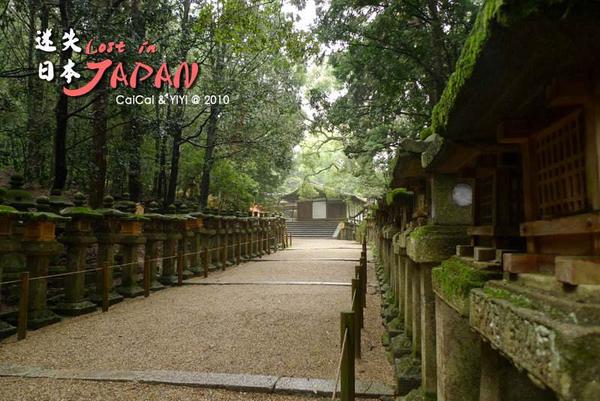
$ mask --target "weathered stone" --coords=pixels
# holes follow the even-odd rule
[[[474,253],[474,247],[471,245],[457,245],[456,248],[456,254],[457,256],[466,257],[473,257]]]
[[[596,304],[573,302],[563,297],[528,289],[513,283],[490,282],[486,288],[472,291],[470,307],[470,324],[476,331],[511,360],[519,369],[524,369],[538,382],[552,389],[563,399],[585,400],[590,387],[597,381],[598,373],[597,357],[600,353],[600,321],[598,313],[600,307]]]
[[[500,271],[490,271],[482,268],[481,264],[475,263],[469,259],[457,257],[452,257],[442,262],[440,266],[432,270],[432,278],[434,290],[448,304],[458,311],[464,316],[468,316],[469,310],[469,298],[470,290],[474,288],[480,288],[489,280],[502,278]]]
[[[447,304],[440,297],[436,297],[436,322],[437,374],[437,397],[439,401],[479,401],[480,373],[480,351],[477,345],[479,340],[476,334],[470,329],[469,320]]]
[[[474,247],[474,256],[473,256],[475,261],[490,261],[495,259],[496,257],[496,249],[494,248],[482,247]]]
[[[406,395],[412,390],[420,387],[421,383],[421,361],[411,356],[404,356],[406,357],[399,358],[394,361],[394,369],[396,380],[396,390],[399,395]]]
[[[467,243],[471,240],[466,233],[466,226],[447,226],[425,225],[417,228],[411,232],[407,244],[407,254],[413,261],[418,263],[435,262],[440,262],[455,254],[456,245]]]
[[[403,334],[401,334],[392,338],[389,343],[387,355],[388,361],[392,364],[395,359],[411,354],[412,348],[411,340]]]

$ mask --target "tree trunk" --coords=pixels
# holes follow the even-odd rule
[[[67,167],[66,146],[68,123],[68,97],[63,93],[61,85],[58,85],[59,91],[59,96],[55,110],[56,122],[56,127],[54,141],[54,176],[53,189],[64,190],[68,172]],[[70,7],[69,0],[60,0],[59,4],[61,29],[65,32],[69,31],[70,26],[69,17]],[[60,67],[65,66],[71,57],[72,51],[71,48],[60,52]]]
[[[129,129],[128,131],[130,141],[129,154],[128,186],[131,200],[136,201],[140,201],[142,196],[141,167],[141,148],[143,140],[143,135],[139,118],[138,117],[139,110],[138,106],[131,108]],[[139,11],[139,0],[131,0],[132,34],[132,42],[141,42],[145,35],[145,27]]]
[[[180,155],[180,148],[182,140],[182,121],[184,117],[183,104],[174,104],[173,120],[171,124],[173,142],[172,146],[171,163],[171,167],[167,192],[165,198],[165,206],[172,204],[175,200],[177,185],[179,165]],[[183,11],[181,19],[181,35],[179,51],[180,60],[185,60],[190,47],[189,16],[191,4],[191,0],[185,0],[183,3]],[[183,87],[176,90],[176,96],[180,96],[184,94]]]
[[[206,146],[203,165],[201,182],[200,185],[200,193],[199,206],[201,210],[206,207],[208,203],[208,198],[210,191],[210,176],[214,163],[214,152],[216,143],[219,105],[214,103],[211,107],[211,112],[207,130]]]
[[[90,186],[90,205],[97,208],[102,204],[102,200],[104,196],[105,191],[107,168],[107,155],[108,151],[107,140],[107,100],[106,81],[100,81],[98,89],[98,98],[93,106],[93,141],[92,154],[93,168]]]
[[[181,135],[182,130],[179,126],[175,128],[173,134],[173,138],[171,158],[171,167],[169,179],[168,188],[165,198],[165,206],[169,206],[175,201],[177,185],[179,164],[180,155]]]

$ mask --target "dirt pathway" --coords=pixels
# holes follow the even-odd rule
[[[326,285],[260,285],[259,282],[325,282],[350,283],[361,248],[354,242],[316,239],[296,239],[293,248],[266,256],[260,261],[246,263],[209,276],[190,280],[190,284],[154,293],[147,299],[137,298],[113,306],[108,313],[94,313],[78,317],[29,333],[26,340],[17,343],[13,337],[0,343],[0,364],[62,369],[173,370],[195,372],[235,373],[334,379],[339,352],[339,313],[350,308],[350,287]],[[382,330],[379,314],[379,298],[371,287],[363,335],[363,360],[357,363],[357,379],[389,383],[393,376],[380,341]],[[6,379],[0,379],[0,399],[30,399],[16,397],[26,389],[39,395],[56,393],[56,399],[70,399],[61,396],[65,383],[46,379]],[[82,391],[95,391],[103,385],[68,380],[68,386],[81,386]],[[193,285],[193,283],[217,283],[251,283],[242,285]],[[216,400],[239,399],[214,396]],[[39,381],[44,387],[32,384]]]

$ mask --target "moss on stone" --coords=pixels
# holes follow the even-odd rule
[[[531,308],[533,304],[530,299],[520,294],[516,294],[508,291],[504,289],[492,287],[485,287],[483,291],[488,296],[492,298],[498,299],[505,300],[516,306],[526,308]]]
[[[72,219],[69,217],[65,217],[49,212],[26,212],[21,214],[25,220],[34,221],[56,221],[54,222],[63,221],[69,221]]]
[[[526,17],[536,13],[550,5],[564,3],[569,3],[573,0],[487,0],[480,10],[473,28],[463,47],[454,72],[450,77],[447,85],[439,101],[434,108],[432,115],[432,130],[425,132],[426,136],[432,133],[444,135],[450,114],[455,106],[460,93],[464,85],[471,77],[481,54],[494,31],[494,27],[498,26],[507,28]]]
[[[16,209],[13,207],[5,205],[0,205],[0,215],[18,215],[20,212]]]
[[[470,291],[475,288],[482,288],[488,280],[498,277],[497,273],[478,269],[474,266],[457,257],[453,257],[442,262],[440,266],[432,270],[432,279],[436,290],[440,292],[448,302],[452,302],[460,310],[464,312],[468,311],[468,299]]]
[[[76,206],[72,207],[68,207],[61,210],[60,213],[61,215],[71,217],[82,217],[97,218],[102,217],[102,214],[88,207],[82,206]]]
[[[389,205],[393,204],[396,199],[400,199],[400,198],[409,196],[413,193],[409,192],[406,188],[394,188],[387,192],[385,196],[386,204]]]

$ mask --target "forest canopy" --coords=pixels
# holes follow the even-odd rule
[[[254,203],[275,204],[279,196],[311,181],[335,191],[369,197],[380,195],[386,186],[389,164],[402,137],[414,137],[428,127],[432,111],[454,67],[465,38],[473,24],[479,4],[478,0],[392,0],[370,1],[338,0],[275,1],[233,0],[30,0],[24,1],[0,0],[0,61],[0,166],[4,179],[10,173],[22,173],[29,187],[65,191],[81,190],[89,194],[92,206],[99,206],[103,195],[128,193],[133,201],[157,200],[165,207],[181,197],[201,207],[244,208]],[[62,88],[75,89],[95,76],[87,63],[97,63],[110,57],[111,68],[85,96],[69,97]],[[199,66],[194,85],[172,84],[175,73],[182,62]],[[72,29],[84,51],[62,50],[61,44]],[[48,53],[39,50],[40,41],[49,29],[58,52]],[[197,102],[131,102],[134,97],[156,100],[160,96],[201,100]],[[41,79],[40,64],[51,62],[56,72],[53,81]],[[156,85],[161,65],[169,66],[171,84]],[[82,76],[66,84],[64,73],[70,67]],[[302,22],[303,8],[317,7],[314,17]],[[137,62],[148,67],[135,79],[130,78]],[[145,82],[139,78],[150,68],[154,75]],[[127,51],[117,52],[120,42]],[[91,40],[91,52],[84,49]]]

